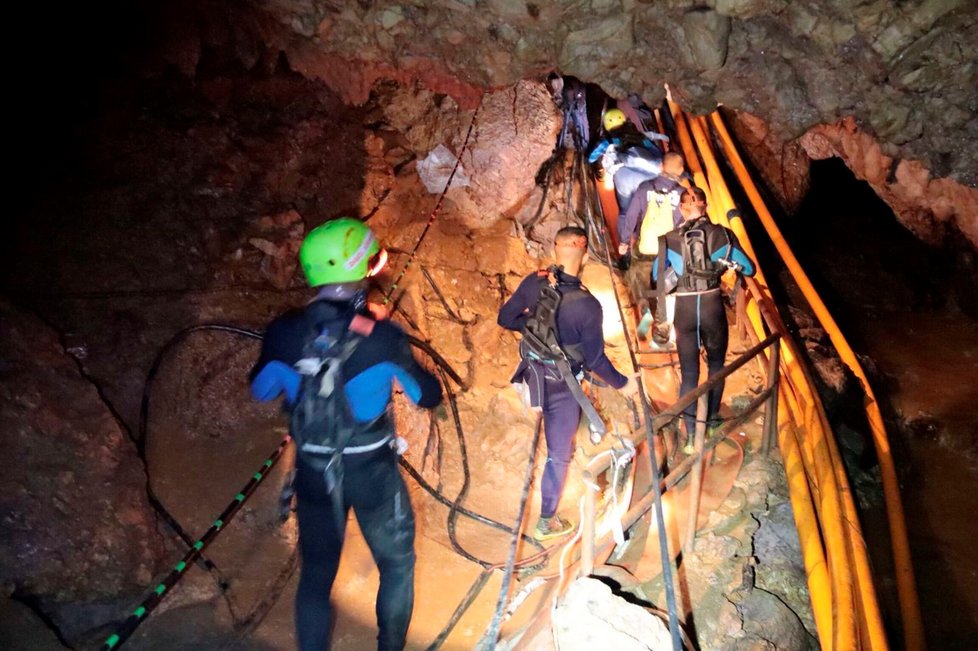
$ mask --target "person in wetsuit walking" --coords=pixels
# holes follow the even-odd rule
[[[585,288],[578,277],[587,258],[587,237],[583,228],[565,227],[557,232],[554,245],[557,268],[533,273],[524,278],[516,291],[499,311],[497,322],[501,327],[517,331],[523,330],[545,284],[553,285],[562,296],[556,315],[557,340],[570,359],[570,369],[577,381],[585,369],[594,373],[610,385],[628,395],[633,395],[639,390],[635,377],[626,377],[615,368],[604,352],[601,304]],[[548,455],[541,484],[541,514],[533,535],[542,540],[570,533],[574,526],[556,514],[574,450],[575,434],[581,418],[582,408],[576,393],[553,365],[523,356],[511,382],[527,384],[531,408],[542,411]]]
[[[748,277],[755,273],[754,265],[741,248],[735,234],[725,227],[712,223],[707,215],[706,195],[700,187],[694,187],[681,193],[679,207],[685,222],[680,227],[665,235],[665,259],[653,262],[653,280],[666,283],[667,279],[660,280],[660,271],[674,270],[677,279],[674,324],[681,371],[680,395],[686,394],[698,385],[700,373],[700,349],[706,349],[708,376],[712,376],[723,368],[729,335],[724,299],[720,286],[720,277],[729,267]],[[718,414],[725,383],[721,382],[709,391],[707,418],[708,426],[714,427],[719,424]],[[669,325],[664,316],[664,309],[658,309],[653,339],[667,342]],[[695,431],[695,404],[684,410],[683,416],[688,442]]]
[[[359,220],[343,217],[311,230],[301,246],[300,258],[307,281],[320,292],[306,307],[286,313],[268,325],[259,358],[251,374],[253,395],[264,402],[284,395],[286,410],[290,412],[290,432],[297,446],[295,489],[302,567],[294,610],[300,651],[327,650],[333,615],[329,600],[344,541],[344,527],[351,507],[381,575],[376,604],[379,650],[403,650],[414,603],[414,514],[397,462],[396,436],[388,408],[394,379],[419,407],[432,408],[441,403],[442,389],[436,378],[416,363],[404,332],[390,321],[373,319],[366,303],[367,277],[378,272],[386,257],[369,228]],[[350,416],[296,421],[297,415],[318,413],[305,388],[311,385],[303,377],[314,373],[320,397],[327,380],[343,410],[331,412]],[[322,343],[327,351],[341,349],[335,369],[322,372],[322,360],[310,355],[310,347]],[[302,436],[295,423],[302,422]]]

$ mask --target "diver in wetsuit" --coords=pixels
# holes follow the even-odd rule
[[[686,394],[698,385],[700,372],[700,349],[706,349],[708,376],[712,376],[723,368],[728,342],[728,326],[724,299],[720,286],[720,277],[729,267],[748,277],[755,273],[754,265],[741,248],[735,234],[726,228],[711,222],[706,211],[707,205],[705,193],[698,186],[682,192],[679,207],[684,219],[683,225],[664,236],[666,251],[660,250],[653,268],[653,279],[666,285],[668,270],[674,270],[677,284],[675,288],[676,301],[674,323],[681,373],[680,395]],[[724,382],[720,382],[709,391],[707,417],[708,427],[717,427]],[[661,343],[668,340],[669,324],[666,320],[664,306],[657,311],[653,339]],[[695,427],[695,403],[682,412],[687,436],[692,437]]]

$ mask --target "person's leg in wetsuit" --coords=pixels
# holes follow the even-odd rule
[[[408,492],[398,469],[396,452],[385,446],[380,452],[381,458],[373,462],[357,475],[356,492],[350,499],[362,532],[379,570],[380,582],[376,603],[376,613],[378,625],[378,650],[383,651],[399,651],[404,648],[408,628],[413,610],[414,592],[414,570],[416,557],[414,548],[415,520]]]
[[[388,446],[374,452],[344,457],[344,499],[347,510],[352,506],[380,573],[380,586],[377,597],[378,650],[403,650],[413,608],[414,566],[414,517],[406,489],[397,467],[395,454]],[[296,618],[299,651],[321,651],[327,648],[332,619],[329,597],[338,566],[343,542],[338,531],[331,501],[321,474],[300,466],[296,479],[297,510],[300,532],[299,546],[302,559],[302,568],[296,599]]]
[[[336,575],[343,543],[343,539],[337,530],[333,506],[321,473],[300,464],[297,468],[295,481],[296,497],[296,509],[299,527],[299,548],[302,561],[299,583],[296,596],[295,612],[299,651],[321,651],[328,648],[329,635],[332,624],[332,611],[330,605],[330,591]]]
[[[681,376],[680,397],[691,391],[699,384],[701,346],[707,350],[708,378],[723,368],[729,335],[726,315],[720,290],[703,294],[677,296],[674,326],[675,324],[677,352],[680,360]],[[708,420],[714,420],[718,414],[725,383],[721,382],[711,389],[708,396]],[[695,403],[682,412],[688,437],[694,433],[696,408]]]
[[[723,297],[721,290],[701,296],[701,312],[702,316],[701,331],[701,340],[707,356],[708,377],[714,376],[724,367],[729,335],[729,329]],[[708,425],[712,425],[717,422],[724,389],[725,381],[721,380],[709,391],[707,417]]]
[[[556,513],[566,480],[568,470],[574,451],[575,435],[581,418],[581,409],[570,390],[563,380],[553,380],[548,378],[545,388],[545,399],[543,407],[545,436],[547,445],[547,458],[541,483],[541,518],[550,518]]]

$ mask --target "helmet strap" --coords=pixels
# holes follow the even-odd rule
[[[361,307],[366,304],[367,288],[367,283],[364,280],[351,282],[327,284],[321,286],[315,300],[345,301],[354,303],[354,307]]]

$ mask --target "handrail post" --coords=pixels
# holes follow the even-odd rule
[[[582,523],[581,556],[581,576],[587,576],[593,575],[595,552],[594,554],[596,522],[595,524],[597,495],[598,487],[591,472],[586,470],[583,474],[583,482],[585,486],[584,505],[584,514]]]
[[[700,395],[697,404],[694,443],[695,450],[694,455],[695,461],[692,470],[689,491],[689,509],[687,523],[687,534],[684,549],[688,552],[693,551],[695,544],[695,538],[699,507],[702,482],[703,462],[702,454],[704,445],[709,392]]]
[[[748,340],[748,327],[746,311],[747,293],[746,287],[738,280],[735,289],[735,313],[736,317],[735,326],[738,337],[742,345]]]
[[[771,346],[771,354],[767,371],[768,377],[767,387],[773,389],[766,405],[765,410],[764,434],[762,448],[762,454],[767,456],[772,448],[777,446],[778,419],[778,392],[777,387],[780,382],[780,341]]]

